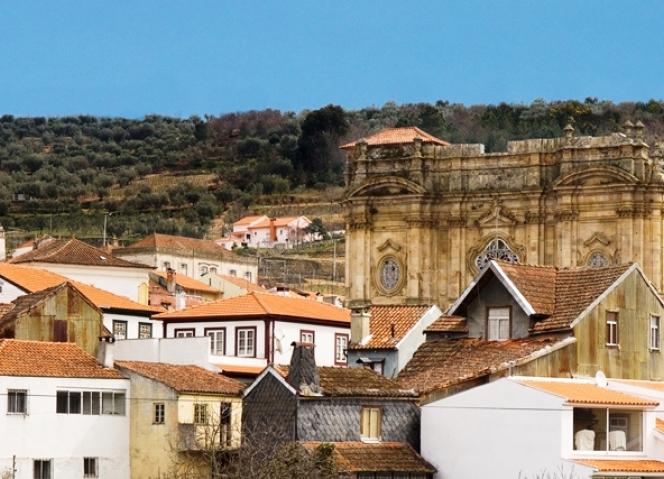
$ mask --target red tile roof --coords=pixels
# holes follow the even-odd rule
[[[70,283],[93,304],[100,309],[113,309],[149,313],[157,313],[164,312],[164,308],[140,304],[122,296],[76,281],[70,280],[61,275],[38,268],[7,263],[0,263],[0,277],[29,293],[34,293],[68,282]]]
[[[232,395],[239,395],[245,386],[238,381],[193,365],[179,365],[153,362],[133,361],[116,361],[115,366],[154,380],[166,385],[182,393],[202,393]]]
[[[207,284],[189,277],[185,275],[176,274],[175,278],[177,284],[181,286],[184,289],[194,291],[207,293],[212,294],[221,294],[221,291]],[[153,271],[151,273],[167,281],[167,273],[162,271]]]
[[[233,225],[242,225],[249,224],[255,221],[265,217],[264,215],[255,215],[251,216],[248,216],[244,217],[233,223]]]
[[[431,143],[443,146],[447,146],[451,144],[436,137],[416,127],[400,127],[398,128],[387,128],[368,136],[363,139],[369,146],[376,146],[406,144],[413,143],[416,137],[422,139],[423,143]],[[340,146],[341,149],[350,149],[357,145],[362,140],[358,140]]]
[[[650,459],[636,459],[632,460],[628,459],[585,459],[581,460],[576,460],[577,463],[593,468],[597,472],[639,473],[664,473],[664,462]]]
[[[103,367],[90,355],[74,343],[33,341],[6,339],[0,341],[0,376],[64,377],[71,378],[87,378],[118,379],[123,377],[117,370]]]
[[[351,344],[351,349],[391,349],[395,348],[398,342],[411,330],[427,311],[431,310],[431,305],[372,305],[370,308],[370,330],[371,338],[364,344]]]
[[[194,306],[183,310],[165,313],[155,316],[155,319],[166,320],[209,320],[253,317],[257,318],[269,316],[274,316],[307,319],[316,321],[342,323],[350,324],[350,310],[334,306],[321,302],[304,299],[286,297],[254,291],[244,295]]]
[[[220,278],[240,288],[247,290],[247,292],[256,291],[263,292],[267,291],[263,287],[257,284],[251,282],[243,278],[227,275],[216,275]]]
[[[460,316],[442,316],[426,328],[425,332],[449,332],[468,333],[467,319]]]
[[[228,250],[211,240],[200,239],[180,236],[161,234],[154,233],[124,248],[118,249],[118,253],[122,252],[126,249],[159,249],[184,252],[191,254],[193,250],[198,253],[206,253],[218,256],[224,256],[230,254]]]
[[[418,349],[402,371],[398,375],[397,380],[402,387],[412,388],[424,394],[488,375],[506,368],[509,362],[524,359],[536,352],[556,344],[561,337],[539,337],[501,341],[489,341],[481,339],[439,339],[426,341]]]
[[[28,252],[8,261],[13,264],[24,263],[42,263],[71,264],[89,266],[120,267],[143,268],[152,269],[152,267],[137,263],[132,262],[116,257],[105,251],[88,244],[75,238],[67,240],[56,240],[47,243],[35,250]]]
[[[299,218],[299,217],[294,216],[292,217],[281,217],[275,218],[274,225],[276,227],[282,227],[286,226],[291,222]],[[267,228],[272,225],[271,220],[268,218],[264,219],[258,223],[249,226],[248,229],[252,229]]]
[[[581,382],[572,380],[561,381],[555,380],[547,380],[524,379],[517,381],[526,386],[540,390],[566,399],[568,404],[581,405],[631,406],[652,407],[656,406],[660,403],[656,401],[598,386],[594,384]]]
[[[405,443],[395,442],[380,442],[376,443],[354,442],[347,442],[325,443],[310,441],[300,443],[309,450],[313,450],[321,444],[329,444],[334,447],[333,457],[337,466],[342,472],[349,473],[371,472],[380,473],[401,473],[432,474],[436,472],[435,468],[425,460],[411,447]]]

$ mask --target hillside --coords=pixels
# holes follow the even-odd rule
[[[182,119],[150,115],[138,120],[84,116],[53,118],[16,118],[10,115],[0,116],[0,221],[10,232],[10,243],[32,235],[44,233],[100,238],[105,212],[114,212],[108,218],[108,234],[128,241],[154,231],[195,236],[220,236],[225,223],[249,212],[272,214],[304,214],[322,217],[334,230],[343,223],[338,203],[343,184],[343,154],[336,148],[341,142],[357,138],[384,127],[414,125],[450,142],[482,142],[488,151],[501,151],[509,139],[561,136],[563,126],[572,118],[578,133],[595,135],[616,131],[626,119],[645,123],[648,142],[664,136],[664,103],[660,101],[615,104],[588,97],[585,101],[535,102],[528,105],[461,105],[440,101],[433,104],[392,104],[349,111],[333,106],[297,113],[269,110]]]

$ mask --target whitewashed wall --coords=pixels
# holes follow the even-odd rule
[[[113,346],[113,356],[116,361],[124,360],[135,361],[161,362],[175,364],[191,364],[214,370],[209,361],[209,339],[202,337],[197,338],[178,338],[138,339],[115,342]]]
[[[205,328],[225,328],[226,339],[225,350],[227,356],[236,356],[235,337],[235,332],[236,328],[256,327],[256,358],[265,359],[264,349],[265,341],[265,322],[262,320],[250,320],[248,321],[225,321],[193,322],[168,323],[166,337],[171,338],[175,337],[175,329],[195,329],[195,337],[205,337]]]
[[[154,320],[144,316],[103,312],[103,324],[109,331],[113,332],[113,321],[127,321],[127,339],[138,339],[139,323],[148,323],[152,325],[152,338],[159,338],[163,337],[163,328],[162,321]]]
[[[57,273],[70,279],[91,285],[96,287],[130,299],[136,302],[141,302],[139,291],[140,284],[149,284],[148,268],[99,267],[95,267],[76,265],[52,264],[46,263],[32,263],[29,265]]]
[[[83,478],[83,457],[98,457],[99,477],[129,479],[129,404],[130,390],[129,381],[122,379],[97,379],[12,377],[0,376],[0,463],[0,472],[11,468],[12,456],[16,456],[17,473],[15,479],[31,479],[33,475],[33,459],[52,459],[52,478]],[[126,390],[127,399],[125,416],[68,414],[56,414],[56,392],[58,390]],[[24,415],[7,414],[7,389],[28,389],[28,413]]]
[[[398,374],[406,365],[410,360],[415,352],[424,341],[425,337],[424,330],[443,314],[439,307],[434,305],[426,312],[420,320],[401,340],[397,346],[398,353],[397,360],[397,366],[394,375]]]
[[[0,296],[0,303],[10,303],[14,300],[20,296],[27,294],[27,292],[17,287],[11,283],[0,278],[0,289],[1,287]]]
[[[289,364],[293,349],[291,345],[293,341],[300,342],[300,330],[314,331],[315,335],[315,358],[317,366],[335,366],[335,334],[345,334],[350,336],[350,327],[342,327],[326,326],[315,324],[296,323],[275,321],[274,330],[275,352],[274,364]],[[280,345],[281,351],[277,350]]]

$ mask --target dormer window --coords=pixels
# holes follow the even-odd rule
[[[573,417],[573,450],[578,451],[600,451],[609,453],[632,452],[643,452],[643,412],[639,410],[598,408],[574,408]]]
[[[489,307],[487,310],[487,315],[486,336],[488,340],[505,340],[510,339],[511,307]]]

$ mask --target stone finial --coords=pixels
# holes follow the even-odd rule
[[[637,139],[641,140],[644,138],[644,134],[645,126],[639,119],[634,126],[634,130],[635,136]]]
[[[563,129],[564,134],[565,138],[570,139],[572,138],[575,130],[571,122],[568,122]]]
[[[356,142],[356,146],[359,148],[360,156],[361,157],[366,157],[367,150],[368,146],[367,140],[365,138],[361,138]]]
[[[623,124],[623,128],[625,133],[628,137],[632,137],[633,133],[634,124],[629,120],[626,120]]]
[[[414,151],[415,156],[421,156],[422,152],[422,147],[423,139],[418,136],[413,137]]]

